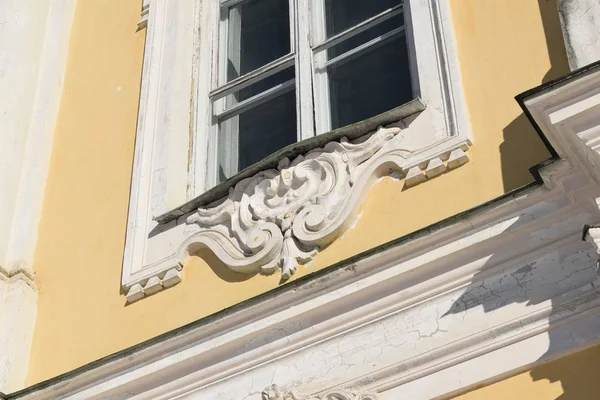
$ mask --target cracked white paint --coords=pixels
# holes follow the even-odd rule
[[[392,364],[406,370],[408,375],[434,359],[440,361],[449,346],[470,347],[469,342],[479,336],[493,337],[516,333],[547,322],[558,302],[574,302],[580,291],[594,293],[591,283],[599,283],[594,266],[596,257],[593,249],[584,244],[574,244],[560,250],[551,250],[527,262],[494,267],[489,273],[482,271],[483,279],[475,279],[466,287],[459,287],[440,296],[407,308],[381,319],[328,339],[309,348],[281,357],[275,362],[263,365],[229,380],[225,380],[198,392],[188,398],[217,398],[225,400],[259,399],[259,391],[273,383],[290,387],[296,387],[309,393],[323,387],[324,382],[333,387],[374,373]],[[250,356],[251,350],[273,345],[280,341],[286,342],[309,336],[322,322],[308,319],[293,321],[277,329],[256,335],[241,352]],[[413,393],[412,399],[427,399],[435,390],[431,388],[424,393]],[[548,349],[546,345],[536,346],[535,357],[541,357]],[[511,325],[516,315],[527,316],[516,327]],[[512,326],[508,333],[502,330],[503,325]],[[541,341],[548,344],[546,338]]]

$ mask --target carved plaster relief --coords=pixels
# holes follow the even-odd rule
[[[330,142],[324,148],[311,151],[304,156],[299,156],[291,162],[286,158],[281,161],[278,170],[267,170],[238,183],[226,199],[213,207],[202,208],[186,219],[188,224],[196,224],[202,229],[186,241],[190,250],[208,246],[231,270],[243,273],[260,273],[270,274],[280,267],[283,280],[287,279],[297,271],[298,264],[310,260],[319,250],[332,242],[353,222],[353,214],[372,183],[374,177],[389,173],[392,168],[402,170],[411,153],[401,146],[394,145],[393,138],[401,132],[400,127],[381,128],[371,135],[352,143],[343,138],[340,142]],[[417,184],[415,176],[420,176],[421,181],[468,162],[468,158],[462,149],[457,149],[448,156],[448,165],[439,156],[429,161],[425,173],[417,166],[410,169],[410,185]]]
[[[134,285],[126,295],[131,302],[179,282],[178,268],[192,254],[203,248],[209,248],[228,268],[240,273],[256,273],[271,274],[280,268],[283,281],[289,279],[297,270],[299,263],[307,262],[344,232],[354,221],[357,210],[376,180],[393,172],[399,172],[409,188],[468,162],[466,142],[440,154],[435,154],[426,162],[414,165],[415,150],[411,149],[410,142],[399,127],[381,128],[352,142],[344,138],[299,156],[292,161],[286,158],[280,161],[278,169],[266,170],[239,182],[226,197],[205,208],[200,208],[186,218],[186,224],[195,232],[181,239],[181,244],[175,254],[159,262],[168,268],[169,281],[153,276],[143,285]]]
[[[294,390],[288,390],[280,389],[277,385],[273,385],[262,391],[262,400],[376,400],[379,398],[374,394],[353,392],[339,389],[329,391],[324,394],[316,396],[301,396]]]

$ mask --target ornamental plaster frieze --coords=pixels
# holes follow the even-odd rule
[[[262,396],[262,400],[376,400],[378,399],[377,395],[369,393],[361,393],[353,391],[349,391],[340,389],[335,389],[320,395],[312,396],[300,396],[295,389],[289,390],[281,389],[276,385],[271,385],[271,386],[263,390],[261,394]]]
[[[411,150],[410,140],[400,127],[379,127],[379,129],[353,141],[343,138],[290,160],[286,158],[280,160],[278,168],[262,171],[237,183],[228,196],[197,210],[185,218],[186,235],[181,237],[181,243],[174,254],[157,262],[153,269],[160,272],[130,287],[127,294],[128,301],[132,302],[177,283],[181,280],[179,270],[189,256],[203,248],[208,248],[230,269],[239,273],[251,274],[256,273],[271,274],[280,269],[282,280],[288,280],[296,271],[299,264],[307,263],[322,249],[330,244],[354,223],[358,209],[374,183],[379,179],[392,173],[404,179],[406,187],[412,187],[463,165],[469,161],[467,154],[468,142],[460,142],[438,153],[432,152],[425,160],[418,150]]]

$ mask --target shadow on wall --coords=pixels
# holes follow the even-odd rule
[[[504,140],[500,147],[503,182],[505,193],[530,183],[533,179],[533,175],[523,174],[523,171],[529,169],[534,165],[550,158],[550,154],[524,114],[522,113],[503,129]],[[559,18],[556,0],[538,0],[551,68],[544,76],[539,84],[545,83],[568,73],[569,69]],[[520,60],[521,63],[527,63],[527,60]],[[524,91],[531,88],[523,88]],[[514,93],[515,97],[520,93]]]
[[[541,355],[540,360],[558,356],[570,339],[577,344],[577,336],[585,333],[569,330],[569,322],[562,326],[561,313],[565,307],[563,298],[559,304],[556,294],[579,290],[593,290],[599,281],[595,269],[595,252],[585,243],[572,243],[566,247],[550,245],[541,255],[532,256],[526,260],[507,262],[500,260],[501,256],[493,255],[473,278],[470,284],[444,315],[459,314],[479,306],[484,314],[509,306],[514,307],[518,305],[529,307],[534,310],[545,302],[550,304],[547,340],[547,350]],[[507,193],[534,180],[532,175],[528,181],[521,171],[532,167],[532,160],[539,162],[549,159],[550,155],[525,115],[521,114],[504,128],[504,141],[500,147],[504,188]],[[593,365],[593,358],[600,359],[600,345],[586,353],[576,353],[551,363],[533,368],[529,373],[533,381],[547,380],[551,382],[560,382],[563,392],[556,400],[574,400],[599,398],[600,382],[597,365]],[[560,25],[556,0],[538,0],[551,66],[539,84],[555,79],[569,72]],[[538,400],[551,400],[545,395],[539,395]],[[569,276],[563,280],[559,279],[561,274]],[[574,222],[570,225],[573,228],[580,223]],[[585,363],[591,367],[587,369]]]

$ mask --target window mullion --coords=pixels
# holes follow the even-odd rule
[[[323,68],[327,60],[327,52],[323,51],[315,53],[311,48],[311,54],[313,57],[314,63],[310,65],[313,72],[314,96],[314,103],[315,107],[314,112],[316,120],[316,134],[321,134],[331,130],[331,117],[329,95],[329,86],[327,69]],[[325,11],[324,0],[311,0],[313,5],[312,13],[312,40],[316,43],[322,43],[326,37]]]
[[[295,8],[293,13],[295,60],[296,72],[297,130],[298,140],[303,140],[315,136],[313,92],[312,90],[313,72],[312,51],[310,45],[310,13],[309,0],[290,0],[290,4]]]

